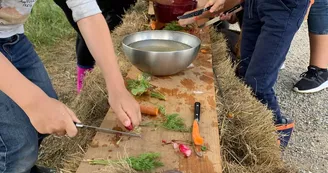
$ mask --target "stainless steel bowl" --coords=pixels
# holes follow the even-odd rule
[[[163,76],[172,75],[177,73],[187,68],[196,58],[200,48],[201,40],[197,37],[193,35],[187,33],[175,31],[159,30],[148,30],[131,34],[124,37],[123,42],[123,50],[125,54],[132,64],[140,70],[147,73],[157,76]],[[147,51],[139,48],[131,47],[131,44],[138,42],[146,41],[145,44],[150,40],[158,41],[160,42],[148,42],[148,44],[152,44],[152,46],[162,44],[164,44],[159,41],[163,40],[173,41],[178,43],[182,43],[189,46],[189,48],[183,50],[173,51]]]

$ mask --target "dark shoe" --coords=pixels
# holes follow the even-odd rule
[[[282,149],[283,151],[286,148],[291,137],[294,127],[294,121],[291,119],[284,117],[283,116],[279,123],[276,124],[276,129],[279,135],[278,144],[279,142],[280,146]]]
[[[32,167],[31,172],[32,173],[57,173],[57,170],[52,168],[43,167],[41,166],[36,166],[36,165]]]
[[[301,74],[302,79],[294,85],[294,86],[293,90],[300,93],[312,93],[320,91],[328,87],[328,73],[327,69],[321,69],[315,66],[309,66],[308,69],[308,71]]]

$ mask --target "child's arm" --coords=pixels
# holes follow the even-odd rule
[[[72,121],[79,122],[74,113],[68,108],[63,104],[47,96],[41,89],[31,82],[20,73],[8,60],[1,52],[0,54],[0,90],[8,96],[17,104],[23,109],[28,116],[32,124],[36,129],[40,133],[50,134],[65,135],[66,133],[70,136],[76,136],[77,130]]]
[[[107,90],[109,95],[109,103],[123,125],[127,127],[131,125],[131,121],[134,126],[138,126],[141,120],[140,107],[138,103],[133,97],[127,90],[117,62],[117,58],[115,54],[113,45],[108,26],[103,16],[97,7],[96,8],[97,4],[95,0],[68,0],[67,2],[68,6],[72,9],[73,13],[74,20],[76,21],[89,50],[99,66],[104,76],[106,83]]]

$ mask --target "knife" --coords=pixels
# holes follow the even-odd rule
[[[192,17],[201,15],[202,14],[206,11],[210,10],[213,5],[209,6],[205,8],[192,12],[181,16],[178,16],[177,19],[184,19]]]
[[[198,131],[197,132],[193,131],[192,133],[194,143],[196,143],[196,139],[197,140],[197,144],[195,144],[195,151],[197,155],[197,156],[202,157],[203,155],[202,151],[201,150],[201,146],[204,142],[204,139],[198,134],[200,134],[199,129],[200,114],[201,110],[200,112],[201,104],[199,102],[195,102],[194,107],[194,121],[193,126],[197,126]],[[197,134],[197,136],[193,136],[195,134]],[[193,129],[194,131],[194,128]]]
[[[211,25],[221,20],[220,17],[215,17],[215,18],[197,27],[199,28],[203,28],[207,26]],[[241,11],[242,9],[241,5],[239,5],[241,4],[237,5],[230,9],[224,12],[224,14],[235,12],[235,13]]]
[[[207,26],[211,25],[221,20],[220,17],[215,17],[215,18],[197,27],[199,28],[203,28]],[[235,12],[235,13],[241,11],[242,9],[241,5],[239,4],[230,9],[224,12],[223,13],[225,14]]]
[[[141,135],[133,133],[124,132],[111,129],[107,128],[103,128],[99,127],[91,126],[79,123],[75,123],[74,121],[75,126],[79,128],[85,128],[83,127],[87,128],[96,129],[96,130],[108,133],[120,134],[134,137],[141,137]]]

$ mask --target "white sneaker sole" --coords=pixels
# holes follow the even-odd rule
[[[313,93],[318,92],[326,88],[328,88],[328,81],[325,82],[319,86],[319,87],[308,90],[300,90],[296,87],[293,88],[294,91],[300,93]]]

